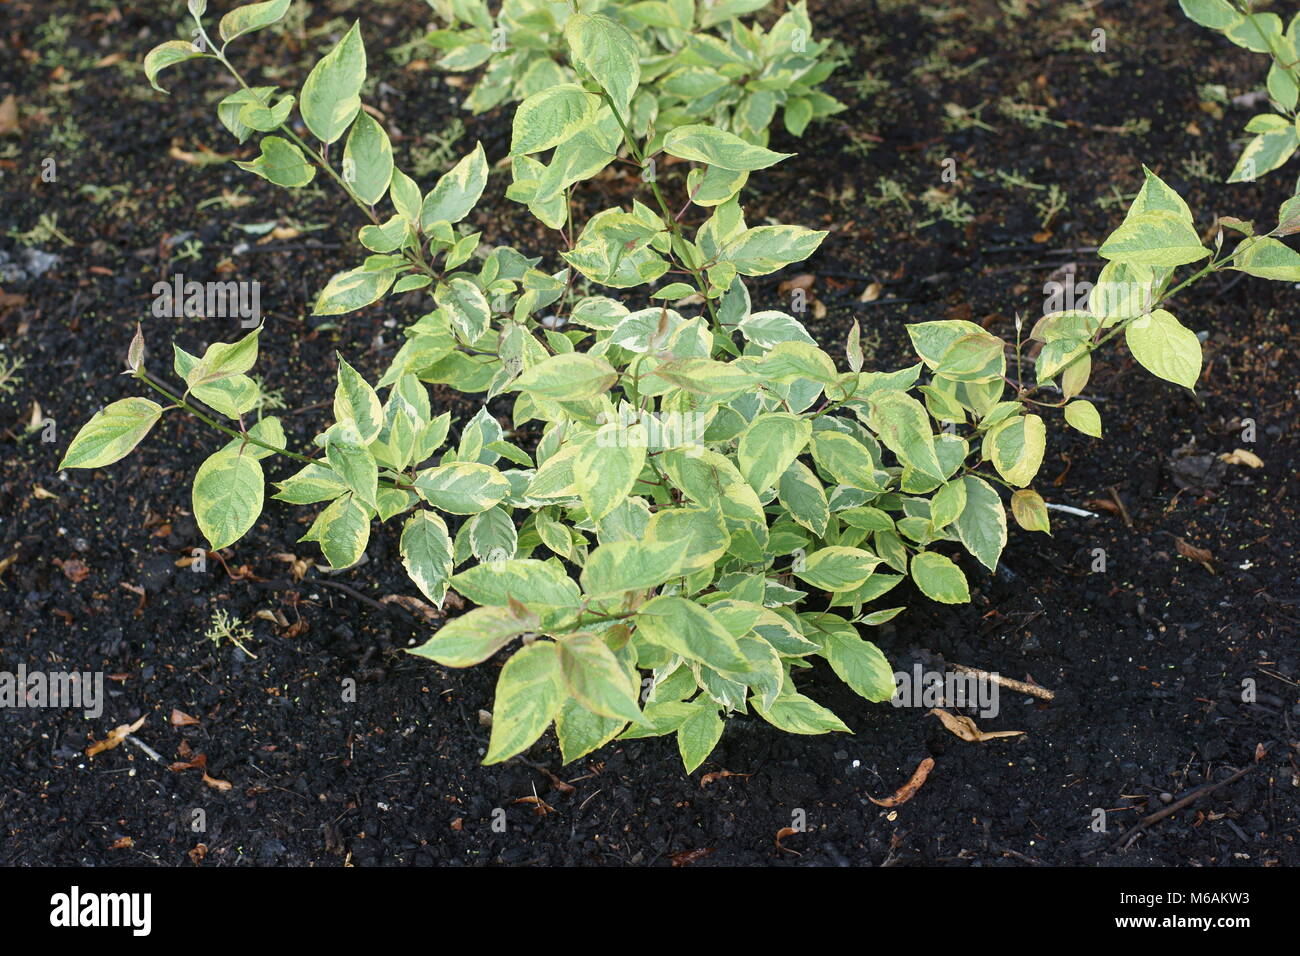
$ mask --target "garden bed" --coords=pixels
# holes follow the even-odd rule
[[[928,654],[1054,689],[1051,703],[1009,692],[983,730],[1025,733],[980,744],[958,740],[924,709],[870,705],[818,670],[806,684],[855,734],[792,738],[752,716],[733,716],[719,747],[696,774],[684,775],[672,738],[616,742],[563,769],[550,734],[522,759],[482,768],[496,665],[453,672],[401,652],[430,633],[418,607],[385,598],[417,594],[398,562],[396,528],[374,534],[365,564],[341,574],[321,572],[315,547],[297,543],[311,517],[272,504],[249,536],[201,573],[178,565],[204,544],[189,510],[189,481],[210,443],[192,420],[168,417],[134,456],[108,470],[58,472],[66,441],[97,406],[122,396],[121,362],[139,320],[162,368],[170,335],[190,351],[236,334],[237,320],[153,318],[153,285],[172,277],[260,281],[264,386],[281,390],[290,447],[302,447],[316,431],[311,410],[332,398],[336,349],[369,378],[386,368],[419,294],[335,319],[308,316],[316,289],[355,260],[355,215],[322,192],[292,195],[204,157],[238,149],[213,118],[201,82],[172,78],[166,100],[147,87],[137,63],[164,35],[157,10],[142,4],[7,3],[0,99],[15,95],[21,131],[0,136],[0,264],[0,346],[25,363],[0,401],[0,666],[105,672],[110,695],[98,720],[59,710],[3,710],[0,800],[4,864],[900,864],[1299,865],[1300,583],[1297,576],[1296,290],[1249,277],[1199,285],[1172,306],[1186,325],[1208,332],[1205,375],[1196,394],[1142,375],[1122,349],[1105,355],[1087,388],[1105,415],[1105,442],[1070,433],[1052,445],[1038,485],[1047,500],[1096,512],[1094,519],[1053,512],[1053,536],[1013,534],[996,578],[965,560],[974,601],[954,608],[895,591],[908,610],[874,635],[897,670]],[[1293,181],[1285,168],[1255,184],[1224,186],[1247,109],[1202,102],[1201,83],[1224,84],[1230,97],[1259,86],[1258,59],[1186,21],[1172,4],[1148,0],[1089,10],[1070,4],[925,4],[814,2],[814,21],[839,39],[849,58],[830,85],[850,109],[796,141],[775,129],[773,147],[800,155],[754,179],[750,221],[774,217],[832,231],[812,260],[754,283],[755,308],[779,308],[810,275],[808,327],[830,352],[859,320],[871,367],[894,368],[908,354],[906,322],[963,317],[1010,336],[1015,313],[1037,318],[1048,279],[1096,277],[1096,245],[1118,222],[1147,162],[1199,211],[1268,220]],[[384,58],[377,104],[394,130],[399,163],[429,163],[425,184],[480,139],[493,162],[508,152],[508,114],[467,115],[454,104],[462,96],[416,47],[407,61]],[[541,249],[540,226],[493,187],[471,220],[487,241]],[[362,26],[394,44],[419,37],[427,11],[418,3],[367,4]],[[301,80],[324,40],[289,35],[250,44],[247,62],[295,63],[289,82]],[[1179,797],[1249,766],[1250,772],[1116,849],[1127,828]],[[251,628],[250,652],[204,639],[219,609]],[[88,743],[145,716],[137,735],[163,762],[128,744],[87,759]],[[898,790],[927,756],[936,766],[913,799],[892,811],[869,802]],[[598,178],[592,211],[631,195],[632,177]],[[462,421],[477,407],[455,392],[434,397]],[[30,429],[34,407],[56,423],[57,443]],[[1255,452],[1262,469],[1219,461],[1237,447]],[[204,753],[207,772],[168,768]],[[776,838],[804,810],[808,831]],[[1106,30],[1107,53],[1088,49],[1095,28]],[[1092,830],[1096,807],[1108,811],[1107,833]],[[44,159],[56,160],[57,181],[42,182]],[[194,808],[206,811],[206,831],[191,830]],[[1256,442],[1243,442],[1243,419],[1256,421]],[[960,184],[941,178],[950,157]],[[173,727],[174,709],[198,722]],[[1260,693],[1243,704],[1245,679]]]

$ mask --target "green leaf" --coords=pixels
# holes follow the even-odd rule
[[[982,479],[969,475],[960,479],[966,493],[963,507],[955,523],[956,534],[966,550],[991,571],[996,569],[1000,555],[1007,542],[1007,528],[1005,511],[997,491]]]
[[[1293,282],[1300,282],[1300,254],[1278,240],[1270,237],[1260,237],[1243,241],[1243,248],[1238,251],[1229,268],[1266,279]]]
[[[1065,407],[1064,416],[1068,424],[1084,434],[1097,438],[1102,437],[1102,425],[1100,416],[1096,408],[1091,402],[1084,400],[1075,400]]]
[[[742,673],[748,670],[748,662],[738,646],[735,638],[723,627],[718,618],[693,601],[678,596],[660,596],[642,605],[635,617],[638,632],[644,639],[689,659],[705,664],[721,673]]]
[[[373,509],[377,508],[378,467],[373,455],[354,424],[347,419],[331,427],[327,434],[325,447],[326,457],[332,471],[338,475],[361,502]]]
[[[629,425],[616,421],[604,425],[580,448],[573,460],[574,486],[581,497],[592,520],[600,521],[629,495],[645,464],[647,438],[645,428],[637,422]]]
[[[191,42],[179,40],[169,40],[155,47],[146,55],[143,64],[146,76],[151,86],[159,92],[167,93],[156,81],[156,77],[162,70],[181,62],[204,56]]]
[[[350,493],[335,500],[322,511],[302,540],[316,540],[331,567],[337,569],[351,567],[361,559],[369,540],[371,512]]]
[[[290,113],[295,99],[292,95],[286,95],[273,105],[269,105],[269,96],[265,99],[255,96],[250,98],[239,108],[239,123],[251,130],[269,132],[278,128],[284,124]]]
[[[735,171],[752,171],[767,168],[793,155],[776,152],[748,142],[733,134],[709,125],[698,124],[676,127],[664,139],[663,150],[673,156]]]
[[[218,29],[221,39],[227,44],[243,35],[268,26],[282,19],[288,10],[291,0],[267,0],[267,2],[255,3],[237,7],[225,14],[219,22]]]
[[[970,600],[969,591],[965,577],[958,566],[945,556],[932,552],[922,552],[913,556],[911,563],[911,575],[918,588],[928,597],[938,602],[951,604],[966,603]]]
[[[513,155],[531,154],[552,148],[570,138],[593,122],[601,102],[598,96],[587,92],[579,85],[572,83],[563,83],[535,93],[523,100],[517,109],[513,119],[511,149]]]
[[[492,606],[473,609],[448,621],[433,637],[418,647],[410,649],[408,653],[430,659],[444,666],[457,668],[473,666],[487,659],[521,635],[535,631],[539,625],[536,617],[526,612],[521,614],[517,608]],[[498,706],[500,703],[500,690],[498,690]]]
[[[1004,421],[987,432],[983,440],[982,453],[985,459],[991,461],[1001,476],[1012,485],[1021,486],[1028,485],[1037,473],[1043,458],[1046,442],[1045,426],[1039,416],[1030,414]]]
[[[1271,44],[1279,42],[1282,38],[1282,21],[1278,14],[1270,12],[1245,15],[1226,29],[1225,34],[1232,42],[1254,52],[1271,53],[1273,48]]]
[[[696,705],[694,712],[681,723],[677,730],[677,740],[680,754],[687,773],[693,773],[715,748],[724,730],[724,723],[715,704],[705,701]]]
[[[557,562],[528,559],[509,559],[476,565],[453,576],[450,583],[456,591],[473,602],[482,605],[506,605],[512,599],[527,606],[544,619],[554,617],[547,612],[556,609],[576,609],[583,603],[577,584],[567,576]]]
[[[732,263],[740,274],[752,276],[767,275],[793,263],[805,260],[815,252],[828,233],[791,225],[768,225],[748,229],[726,243],[719,256],[722,260]]]
[[[245,124],[241,119],[244,109],[250,105],[259,105],[265,103],[275,91],[274,86],[264,86],[248,89],[239,89],[223,98],[217,105],[218,118],[237,139],[240,143],[244,143],[254,131],[252,127]],[[292,97],[285,97],[281,102],[292,101]]]
[[[750,700],[759,715],[769,723],[786,732],[804,735],[816,735],[831,732],[852,733],[841,720],[829,710],[806,696],[796,693],[789,693],[779,696],[770,708],[765,708],[757,697]]]
[[[261,153],[255,160],[247,162],[237,161],[236,165],[277,185],[289,188],[298,188],[309,184],[314,177],[315,168],[297,146],[278,136],[265,136],[260,142]]]
[[[257,360],[260,327],[253,330],[234,343],[213,343],[206,349],[202,358],[196,361],[178,348],[174,348],[175,356],[175,369],[191,390],[197,390],[201,387],[239,376],[250,370]]]
[[[1185,15],[1200,25],[1216,30],[1223,31],[1235,25],[1242,17],[1227,0],[1180,0],[1180,5]]]
[[[59,469],[70,468],[99,468],[115,463],[131,452],[148,433],[161,416],[162,407],[155,402],[141,397],[132,397],[112,403],[97,413],[78,431],[59,465]]]
[[[751,488],[760,493],[774,486],[806,446],[812,434],[812,423],[789,413],[767,413],[755,418],[739,439],[737,453],[740,471]]]
[[[791,341],[815,345],[815,342],[802,324],[792,317],[779,311],[763,311],[748,315],[740,321],[738,328],[747,340],[764,349],[769,349],[782,342]]]
[[[421,228],[428,231],[438,222],[457,223],[466,217],[481,197],[488,179],[488,169],[482,144],[477,142],[474,150],[462,159],[448,172],[439,179],[435,186],[424,198],[419,217]]]
[[[1253,118],[1247,126],[1247,130],[1258,134],[1244,148],[1227,182],[1254,182],[1259,176],[1285,165],[1300,144],[1295,125],[1283,117],[1270,114],[1265,114]]]
[[[683,548],[680,541],[670,540],[616,540],[605,543],[591,552],[581,576],[583,590],[590,599],[612,598],[627,591],[648,590],[676,576],[680,567]]]
[[[535,397],[556,401],[576,402],[602,395],[609,391],[618,379],[618,372],[605,360],[585,353],[575,352],[556,355],[528,368],[510,387],[514,390],[527,392]]]
[[[389,137],[382,125],[362,109],[358,114],[347,139],[344,152],[344,177],[358,198],[370,205],[378,203],[389,189],[394,167],[393,153]]]
[[[417,184],[408,176],[399,169],[395,168],[390,182],[389,191],[390,199],[397,213],[407,222],[413,225],[419,225],[421,205],[421,192]]]
[[[627,722],[619,719],[603,717],[588,710],[572,699],[566,699],[555,719],[556,734],[559,741],[563,762],[567,764],[598,749],[615,738],[627,726]]]
[[[565,636],[557,643],[559,661],[566,686],[574,698],[587,709],[602,716],[636,722],[640,720],[642,715],[637,703],[639,684],[617,658],[600,636],[586,632],[576,632]]]
[[[404,567],[412,580],[426,597],[441,608],[453,567],[453,545],[446,525],[442,518],[432,511],[422,510],[414,513],[404,524],[400,540],[400,551]]]
[[[893,698],[896,686],[891,665],[876,645],[859,637],[853,627],[824,632],[822,641],[823,653],[837,676],[859,695],[872,702],[883,702]]]
[[[259,420],[247,429],[247,437],[273,445],[276,449],[283,450],[286,444],[286,438],[282,423],[278,418],[271,416]],[[234,438],[224,446],[226,450],[242,451],[262,460],[277,452],[241,438]]]
[[[333,404],[334,417],[337,422],[351,421],[355,425],[361,442],[368,444],[378,437],[384,422],[384,415],[379,399],[373,388],[340,355],[337,376],[337,382]]]
[[[930,418],[921,403],[904,392],[891,390],[877,393],[869,397],[870,407],[869,426],[886,446],[905,464],[936,483],[946,480],[946,474],[938,459]]]
[[[197,524],[214,551],[224,548],[240,539],[254,524],[263,507],[264,481],[261,466],[256,457],[226,448],[207,458],[195,475],[192,492],[192,508]]]
[[[491,321],[490,306],[485,296],[475,283],[466,278],[456,277],[438,285],[434,295],[435,300],[458,333],[462,342],[470,346],[487,332]]]
[[[858,548],[831,546],[814,551],[805,558],[801,567],[798,561],[792,569],[795,576],[813,587],[830,592],[843,592],[859,587],[868,579],[882,560],[876,555]]]
[[[423,499],[439,510],[460,515],[472,515],[487,510],[502,501],[510,491],[509,481],[493,467],[481,463],[457,462],[433,467],[420,472],[414,482],[414,487]]]
[[[1202,354],[1200,342],[1195,333],[1185,327],[1168,311],[1159,309],[1132,322],[1125,330],[1125,340],[1135,359],[1156,376],[1193,390],[1201,372]]]
[[[1103,258],[1141,265],[1172,267],[1198,261],[1210,255],[1210,251],[1202,246],[1192,223],[1173,213],[1160,209],[1131,214],[1105,241],[1097,253]]]
[[[487,765],[498,763],[527,749],[541,736],[560,709],[565,693],[558,652],[553,642],[538,641],[516,652],[503,667],[497,683],[488,753],[484,761]]]
[[[824,534],[829,521],[830,513],[824,488],[814,473],[799,461],[793,461],[778,481],[778,500],[785,507],[796,522],[819,535]]]
[[[318,464],[312,463],[306,465],[298,472],[289,478],[278,483],[279,491],[271,497],[291,504],[302,505],[332,500],[347,492],[348,488],[330,468]]]
[[[301,92],[300,113],[309,130],[323,143],[332,143],[341,137],[361,109],[360,93],[366,76],[366,54],[357,21],[339,43],[316,64],[305,81]]]
[[[813,432],[812,441],[812,452],[814,460],[818,466],[840,483],[871,492],[882,492],[884,489],[877,478],[876,463],[867,447],[852,436],[830,429]]]
[[[564,32],[571,62],[594,79],[609,96],[626,120],[627,111],[640,79],[640,56],[635,40],[625,27],[607,16],[580,13],[569,17]]]
[[[336,315],[354,311],[369,305],[382,298],[392,285],[398,274],[394,271],[368,271],[362,266],[350,271],[334,275],[317,297],[313,310],[313,315]]]

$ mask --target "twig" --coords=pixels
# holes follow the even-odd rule
[[[1108,490],[1111,496],[1118,508],[1126,525],[1130,530],[1134,527],[1133,522],[1126,507],[1114,486],[1109,486]]]
[[[1055,696],[1054,692],[1046,688],[1006,677],[979,669],[954,663],[949,665],[956,671],[973,675],[993,682],[1008,689],[1045,700],[1053,700]]]
[[[1119,839],[1113,849],[1127,849],[1138,832],[1160,821],[1205,796],[1240,779],[1253,769],[1253,764],[1240,770],[1219,783],[1205,785],[1166,807],[1141,819]]]

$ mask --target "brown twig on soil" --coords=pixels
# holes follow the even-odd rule
[[[337,590],[367,605],[391,618],[399,619],[406,623],[414,625],[418,629],[427,626],[418,621],[413,615],[398,606],[391,604],[386,605],[373,599],[351,587],[340,582],[330,581],[317,578],[314,583]]]
[[[1110,486],[1108,490],[1119,510],[1122,518],[1129,529],[1134,527],[1133,522],[1119,494],[1114,486]]]
[[[959,672],[967,673],[995,683],[1008,689],[1044,700],[1053,700],[1055,696],[1054,691],[1037,685],[1009,678],[979,669],[959,664],[949,664],[953,669]]]
[[[1127,849],[1139,832],[1169,816],[1205,796],[1242,778],[1254,768],[1252,764],[1240,770],[1219,783],[1205,785],[1156,812],[1141,819],[1115,843],[1113,850]]]

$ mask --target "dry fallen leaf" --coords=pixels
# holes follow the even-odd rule
[[[17,98],[12,93],[0,100],[0,135],[17,135],[21,133]]]
[[[810,289],[814,285],[816,277],[812,274],[808,273],[803,273],[781,282],[778,286],[778,293],[784,295],[793,290],[799,289],[806,291]]]
[[[545,816],[550,813],[554,812],[554,808],[548,804],[540,797],[534,795],[532,796],[527,796],[516,799],[513,803],[526,803],[533,804],[534,808],[534,813],[539,816]]]
[[[799,856],[803,855],[797,851],[786,847],[782,844],[782,840],[786,837],[797,834],[799,831],[791,827],[784,827],[777,832],[775,839],[775,844],[779,850]]]
[[[272,555],[275,559],[290,565],[290,574],[294,581],[301,581],[304,576],[311,566],[310,560],[301,559],[290,553],[277,553]]]
[[[33,496],[39,500],[58,500],[58,495],[49,491],[38,484],[33,485]]]
[[[221,792],[225,792],[231,790],[233,786],[230,782],[212,777],[207,773],[207,761],[206,754],[200,753],[194,755],[192,759],[186,762],[177,761],[169,765],[169,769],[174,772],[181,772],[192,769],[201,769],[203,782],[212,788]],[[189,752],[188,745],[183,741],[180,751],[183,755]]]
[[[1264,467],[1264,462],[1255,453],[1242,449],[1236,449],[1232,452],[1220,455],[1219,459],[1227,464],[1247,466],[1256,469]]]
[[[170,715],[170,723],[173,728],[186,726],[197,725],[201,722],[192,716],[174,707]]]
[[[939,717],[941,721],[950,732],[964,740],[971,742],[984,742],[992,739],[1024,735],[1024,731],[1009,731],[987,732],[981,731],[971,718],[961,715],[956,715],[939,708],[933,708],[928,712]]]
[[[909,801],[925,782],[936,762],[930,757],[926,757],[921,762],[907,783],[897,790],[893,796],[880,800],[873,797],[868,797],[874,804],[886,808],[891,808],[899,806]]]
[[[85,751],[87,757],[93,757],[101,752],[115,748],[123,742],[127,736],[138,730],[146,720],[146,716],[142,715],[137,721],[129,725],[123,724],[113,729],[104,741],[93,742]]]
[[[882,285],[878,282],[871,282],[859,297],[858,301],[864,303],[872,302],[879,298],[882,290]]]
[[[54,559],[54,563],[59,566],[65,577],[73,583],[79,583],[84,580],[89,574],[89,567],[83,562],[76,558],[64,560]]]
[[[123,836],[110,845],[108,849],[113,850],[133,848],[134,844],[133,838],[129,836]]]

